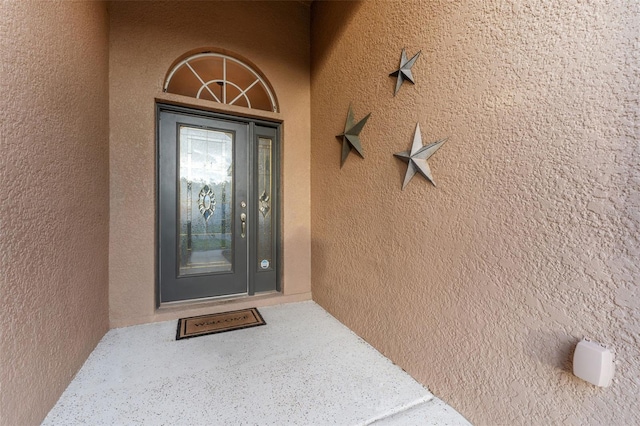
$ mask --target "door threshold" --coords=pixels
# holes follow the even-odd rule
[[[109,323],[111,328],[117,328],[162,321],[177,320],[178,318],[195,316],[230,311],[254,307],[258,308],[268,306],[307,301],[312,299],[311,292],[306,292],[290,294],[283,294],[282,292],[273,291],[269,292],[262,292],[256,295],[243,295],[236,297],[224,299],[173,302],[170,305],[164,304],[156,308],[152,315],[144,316],[122,320],[113,320]]]
[[[210,306],[215,306],[226,305],[237,302],[259,301],[265,299],[282,296],[282,293],[277,291],[270,291],[252,295],[245,293],[204,298],[161,303],[159,307],[155,310],[159,313],[171,311],[188,309],[193,308],[200,308]]]

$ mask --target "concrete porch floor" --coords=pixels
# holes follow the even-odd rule
[[[268,325],[176,341],[177,320],[110,330],[100,342],[44,421],[42,425],[133,425],[452,425],[470,425],[464,418],[313,302],[301,302],[258,309]]]

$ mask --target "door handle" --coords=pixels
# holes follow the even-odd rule
[[[247,217],[245,213],[241,213],[240,217],[241,221],[241,237],[244,238],[246,237],[246,221]]]

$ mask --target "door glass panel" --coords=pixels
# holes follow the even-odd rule
[[[179,188],[178,243],[179,268],[178,276],[184,276],[220,272],[229,272],[233,270],[232,230],[233,172],[232,167],[234,135],[230,132],[192,127],[181,125],[179,133]]]
[[[257,257],[258,270],[272,270],[274,265],[272,265],[273,257],[273,237],[272,233],[273,227],[272,200],[273,196],[272,191],[272,139],[259,137],[258,140],[258,210]]]

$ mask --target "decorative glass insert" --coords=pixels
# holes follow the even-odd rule
[[[272,160],[272,139],[260,137],[258,139],[258,212],[259,210],[258,220],[257,251],[259,270],[272,270],[273,250],[273,214],[270,214],[271,210],[271,201],[273,197],[272,190]]]
[[[265,79],[253,68],[239,60],[230,56],[218,53],[209,52],[193,55],[179,62],[169,73],[164,85],[165,92],[178,94],[225,104],[278,112],[278,108],[275,97]]]
[[[234,135],[230,132],[192,127],[181,125],[179,133],[179,195],[180,199],[178,223],[179,235],[178,241],[179,263],[179,276],[231,271],[233,267],[232,248],[232,198],[233,184],[232,167]]]
[[[204,185],[199,194],[199,199],[198,203],[200,212],[207,222],[210,217],[214,213],[216,204],[215,195],[211,189],[208,185]]]
[[[270,197],[267,193],[265,189],[261,194],[259,198],[259,204],[260,202],[259,209],[260,213],[265,217],[269,213],[270,209]]]

